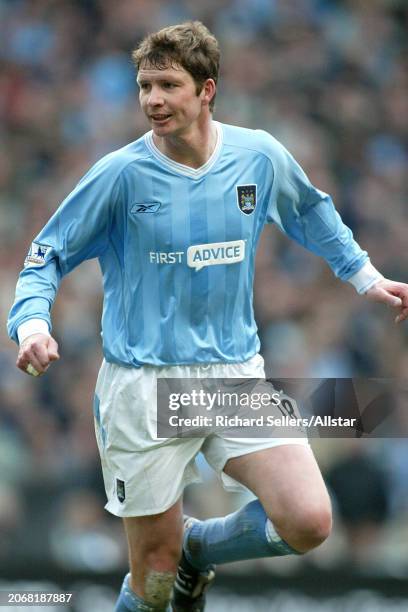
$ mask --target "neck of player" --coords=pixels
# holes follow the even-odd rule
[[[177,134],[173,134],[166,136],[159,136],[153,133],[153,141],[158,150],[171,159],[181,164],[197,169],[204,165],[214,152],[217,142],[217,129],[215,124],[211,117],[201,124],[196,124],[187,130]]]

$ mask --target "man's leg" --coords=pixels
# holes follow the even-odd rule
[[[163,612],[167,610],[181,552],[181,546],[183,534],[182,502],[180,500],[166,512],[151,516],[124,518],[124,524],[128,542],[130,566],[130,574],[125,578],[120,595],[115,608],[115,612]]]
[[[211,565],[246,559],[306,552],[319,545],[328,537],[331,527],[331,509],[330,500],[322,477],[311,449],[306,445],[288,444],[258,451],[230,459],[224,467],[225,473],[246,486],[258,497],[257,501],[251,502],[237,512],[222,518],[194,522],[187,532],[184,547],[188,559],[195,568],[202,570]]]

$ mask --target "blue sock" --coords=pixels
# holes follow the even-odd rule
[[[300,553],[287,544],[277,533],[259,501],[254,500],[236,512],[224,517],[194,522],[191,528],[186,533],[184,544],[185,554],[192,565],[200,570],[206,570],[210,565],[227,563],[235,561]]]
[[[167,608],[158,608],[150,604],[138,596],[131,588],[129,582],[130,574],[127,574],[124,579],[118,600],[117,600],[114,612],[166,612]]]

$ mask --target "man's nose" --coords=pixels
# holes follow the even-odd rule
[[[151,106],[159,106],[163,105],[164,101],[162,93],[160,89],[156,87],[152,87],[148,99],[148,104]]]

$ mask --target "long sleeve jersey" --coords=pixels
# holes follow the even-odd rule
[[[84,260],[98,258],[103,278],[104,298],[102,322],[103,351],[107,361],[129,366],[246,361],[260,349],[253,309],[253,282],[255,253],[262,229],[266,223],[272,223],[291,238],[325,260],[340,279],[347,280],[356,275],[368,261],[367,253],[360,248],[336,211],[329,196],[313,186],[301,168],[283,146],[267,132],[224,125],[216,122],[218,137],[214,152],[204,166],[194,169],[171,160],[156,149],[151,131],[132,143],[104,157],[93,166],[63,202],[32,244],[18,282],[15,301],[10,314],[8,326],[10,336],[16,340],[18,327],[29,319],[43,319],[51,327],[50,313],[61,279]]]

